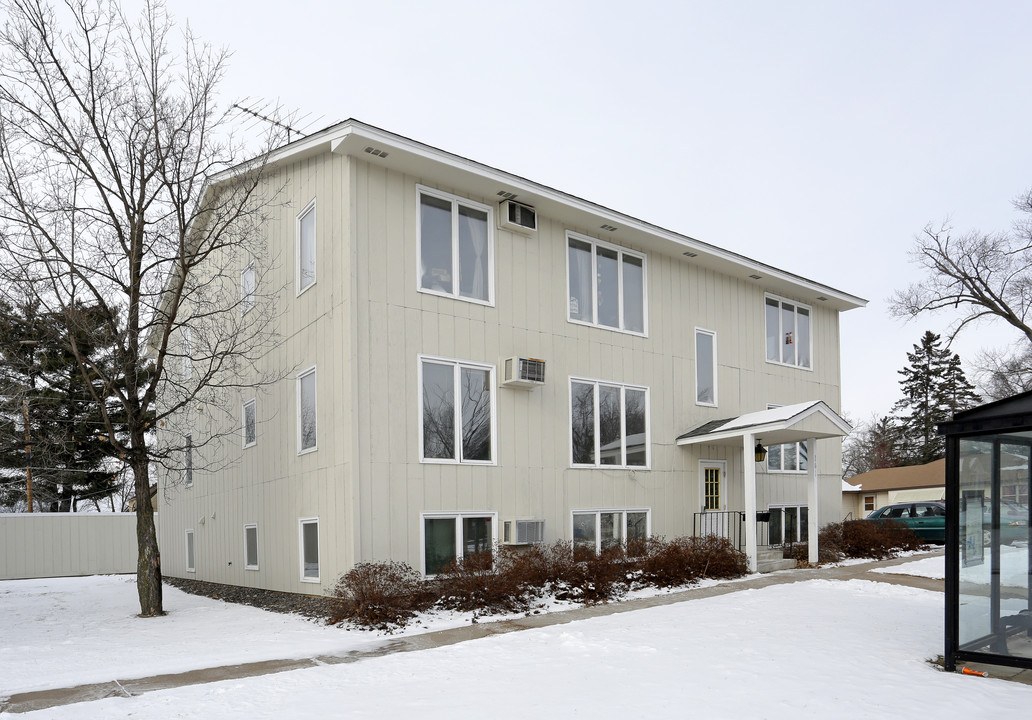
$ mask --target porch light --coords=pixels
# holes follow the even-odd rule
[[[765,461],[767,454],[767,449],[763,447],[761,442],[758,441],[755,448],[755,460],[757,463],[761,463]]]

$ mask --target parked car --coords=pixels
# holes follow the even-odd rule
[[[945,505],[940,502],[910,502],[887,505],[874,511],[864,520],[879,522],[893,521],[907,526],[921,539],[928,542],[940,544],[945,544],[945,528],[946,512]]]

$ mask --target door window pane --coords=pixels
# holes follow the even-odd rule
[[[453,366],[429,362],[423,362],[423,454],[425,458],[442,459],[455,458],[454,370]]]
[[[621,424],[622,420],[621,405],[621,390],[617,387],[599,385],[599,399],[600,465],[623,465],[622,451],[623,449]]]
[[[623,255],[623,271],[624,329],[636,332],[643,333],[645,329],[644,318],[644,273],[643,262],[640,258]]]
[[[451,215],[452,205],[450,201],[424,194],[420,194],[420,205],[421,288],[448,293],[452,293],[452,224]]]
[[[425,574],[434,575],[439,573],[456,561],[456,518],[426,518],[424,522],[425,566]]]
[[[571,396],[572,415],[571,419],[573,464],[595,464],[594,386],[590,384],[571,382]]]
[[[720,510],[721,490],[720,486],[721,474],[721,468],[717,467],[708,467],[704,469],[704,511],[716,511]]]
[[[464,460],[490,461],[492,457],[491,446],[491,399],[490,374],[488,370],[463,367],[461,371],[462,395],[462,416],[463,438],[462,455]]]

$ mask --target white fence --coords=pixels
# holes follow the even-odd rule
[[[135,572],[137,564],[136,517],[134,513],[0,513],[0,580]]]

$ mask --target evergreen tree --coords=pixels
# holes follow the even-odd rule
[[[940,336],[927,330],[912,354],[907,352],[908,366],[899,371],[903,398],[897,402],[895,409],[900,414],[899,421],[904,445],[901,453],[902,465],[924,464],[943,457],[945,449],[944,438],[936,433],[936,425],[950,419],[955,412],[971,407],[981,402],[973,387],[966,379],[959,356],[942,347]]]
[[[94,364],[109,362],[110,353],[99,318],[87,308],[78,307],[67,311],[76,313],[74,337],[67,334],[65,320],[42,311],[38,301],[19,304],[0,303],[0,506],[24,508],[27,503],[27,469],[32,473],[33,511],[74,511],[80,499],[95,500],[109,495],[120,487],[118,458],[113,458],[102,429],[101,404],[108,399],[96,394],[97,384],[84,377],[69,348],[73,340]]]

